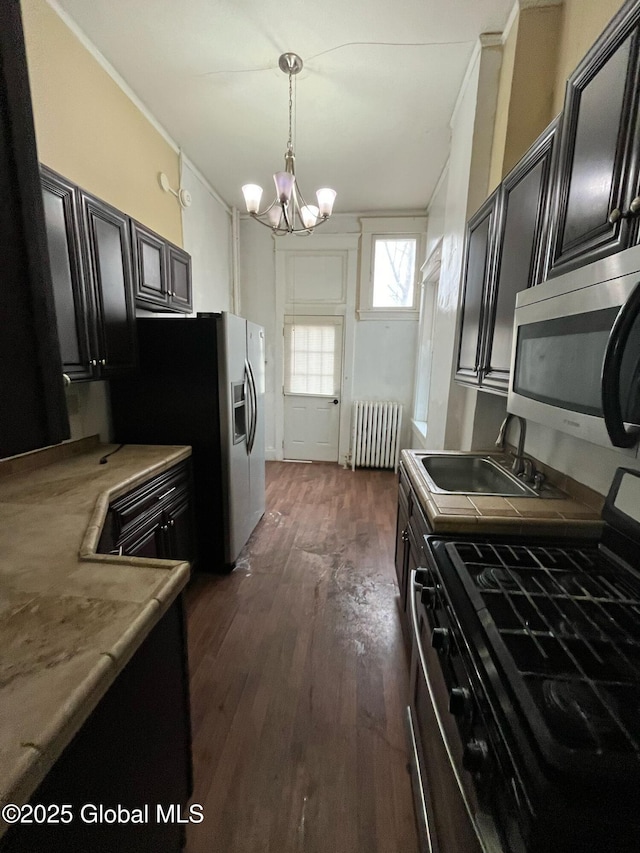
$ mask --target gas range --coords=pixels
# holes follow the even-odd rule
[[[640,819],[636,796],[640,786],[640,573],[640,473],[619,468],[604,509],[605,531],[599,545],[581,542],[527,542],[490,537],[479,539],[426,536],[428,565],[413,573],[412,610],[415,636],[412,687],[414,701],[422,674],[460,792],[479,843],[470,849],[525,853],[640,850]],[[411,702],[415,730],[419,731],[417,701]],[[448,702],[438,697],[437,681],[442,681]]]

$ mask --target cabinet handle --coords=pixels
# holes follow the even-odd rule
[[[405,528],[401,534],[401,538],[403,542],[407,542],[409,538],[408,532],[408,528]]]
[[[162,495],[158,496],[157,500],[159,501],[163,500],[166,496],[173,492],[178,487],[174,486],[164,493]]]
[[[629,210],[623,213],[619,208],[615,208],[609,213],[608,221],[613,225],[621,219],[628,219],[637,216],[640,212],[640,196],[636,196],[629,205]]]
[[[98,362],[97,361],[96,359],[91,359],[89,362],[89,366],[96,367]]]
[[[107,362],[108,361],[104,358],[100,360],[100,361],[101,366],[106,366]]]
[[[175,525],[175,519],[172,518],[168,523],[169,527],[173,528]]]
[[[71,382],[71,380],[68,374],[64,373],[63,374],[63,383],[64,387],[66,387],[70,386]]]

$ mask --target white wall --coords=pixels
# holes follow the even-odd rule
[[[413,320],[374,321],[360,321],[356,323],[353,399],[398,401],[403,405],[403,425],[401,437],[401,447],[410,447],[412,404],[414,381],[415,353],[417,345],[418,321]]]
[[[194,312],[231,310],[232,274],[232,239],[231,214],[227,206],[219,200],[191,162],[182,157],[181,186],[190,192],[193,204],[182,211],[183,243],[184,249],[191,255],[194,308]]]
[[[451,146],[448,180],[443,181],[429,208],[428,246],[433,246],[442,235],[442,263],[438,291],[437,313],[434,338],[434,351],[429,399],[426,444],[430,449],[467,449],[472,439],[476,396],[453,381],[457,345],[457,323],[466,221],[486,195],[489,172],[491,147],[501,56],[501,49],[494,41],[478,46],[471,60],[451,121]]]
[[[356,321],[353,384],[354,398],[399,400],[405,405],[404,426],[404,447],[409,445],[409,425],[413,387],[415,352],[417,341],[417,320],[396,321]],[[240,282],[242,315],[265,327],[267,356],[265,414],[266,448],[268,457],[275,458],[278,450],[275,446],[275,407],[281,405],[282,377],[276,375],[275,347],[282,347],[282,329],[276,325],[275,300],[276,291],[274,239],[268,229],[243,216],[240,222]],[[317,234],[361,234],[358,215],[335,214]],[[313,240],[313,235],[300,239]]]

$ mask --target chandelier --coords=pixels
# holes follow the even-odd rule
[[[289,131],[287,147],[284,157],[286,170],[273,174],[276,190],[276,197],[264,211],[260,212],[259,207],[263,191],[261,187],[255,184],[246,184],[242,188],[247,211],[255,220],[268,227],[277,235],[290,234],[310,234],[314,228],[327,220],[331,215],[336,192],[329,188],[320,188],[316,194],[318,205],[307,204],[298,186],[295,171],[295,157],[292,139],[292,118],[294,106],[292,78],[302,70],[303,62],[296,53],[286,52],[279,57],[279,68],[289,76]]]

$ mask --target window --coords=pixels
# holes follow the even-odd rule
[[[413,237],[398,238],[374,237],[373,272],[373,293],[372,308],[413,308],[415,287],[415,267],[417,239]]]
[[[426,217],[361,218],[362,237],[361,244],[359,318],[381,320],[418,318],[419,289],[417,285],[417,266],[424,248]]]
[[[285,377],[284,394],[301,395],[334,396],[340,388],[340,371],[342,340],[342,317],[296,317],[286,316],[285,321]]]

